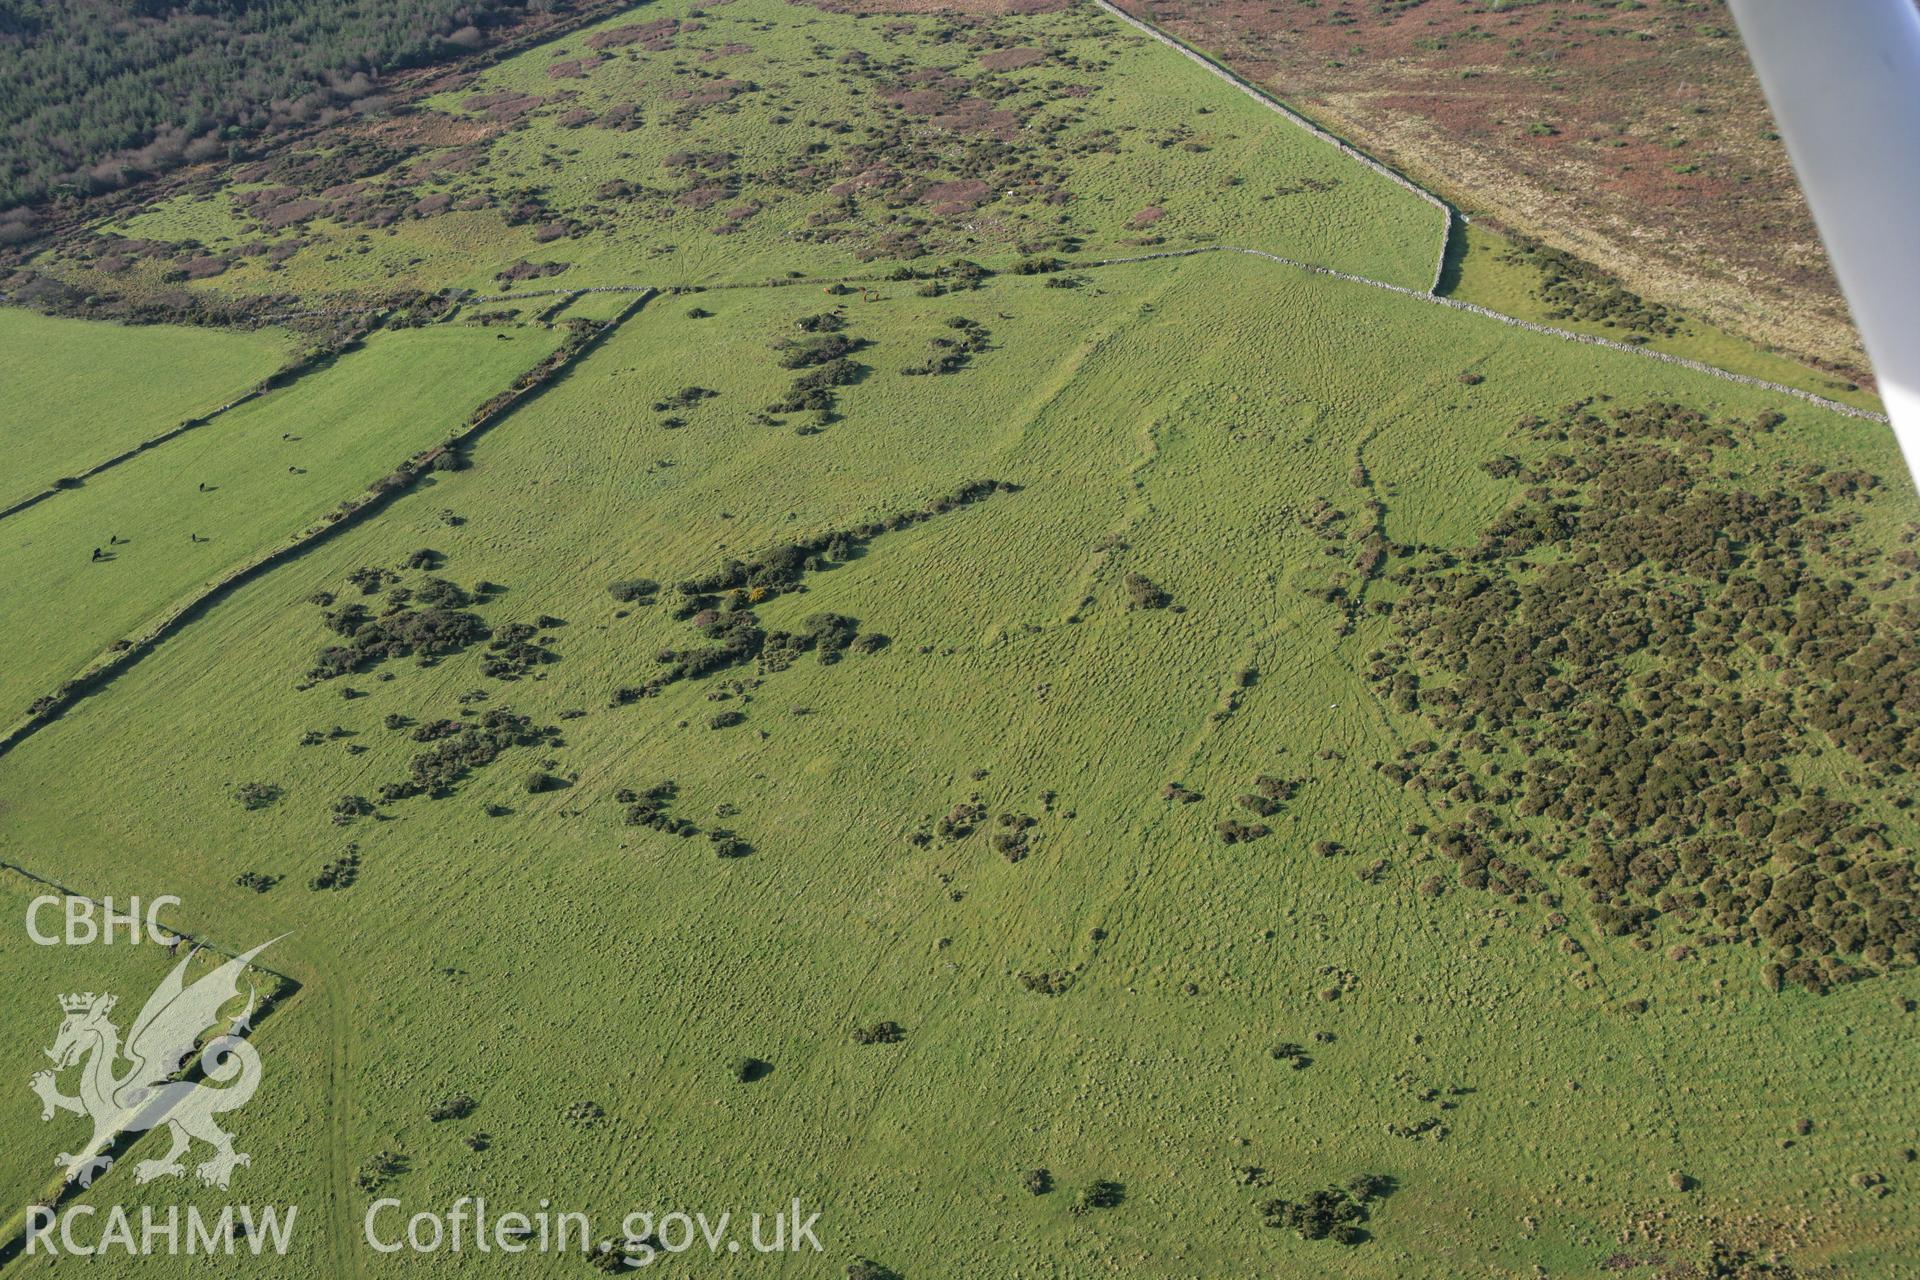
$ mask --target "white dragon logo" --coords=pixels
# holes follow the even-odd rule
[[[239,996],[238,983],[249,962],[277,938],[229,961],[188,987],[183,977],[197,950],[182,960],[147,1000],[122,1046],[118,1027],[108,1018],[117,1001],[113,995],[88,993],[60,997],[64,1018],[53,1046],[45,1051],[55,1068],[33,1074],[29,1085],[43,1102],[43,1122],[62,1110],[93,1119],[94,1137],[77,1153],[60,1153],[54,1163],[66,1165],[66,1180],[85,1187],[114,1163],[106,1148],[122,1133],[146,1131],[165,1123],[171,1130],[171,1148],[160,1158],[139,1161],[134,1168],[137,1183],[186,1173],[180,1159],[195,1138],[213,1148],[213,1155],[195,1168],[201,1182],[226,1189],[236,1167],[249,1164],[251,1157],[234,1149],[232,1136],[215,1123],[215,1115],[241,1107],[253,1096],[261,1077],[259,1054],[242,1036],[249,1028],[258,992],[250,993],[246,1007],[223,1033],[208,1040],[198,1057],[205,1078],[223,1087],[174,1079],[204,1031],[220,1023],[220,1009]],[[56,1075],[78,1065],[81,1069],[77,1097],[60,1093]]]

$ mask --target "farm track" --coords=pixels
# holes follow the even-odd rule
[[[325,1145],[327,1150],[326,1193],[329,1206],[326,1247],[332,1263],[332,1274],[340,1280],[363,1273],[359,1263],[364,1251],[355,1248],[351,1226],[353,1194],[351,1144],[347,1107],[352,1085],[351,1061],[352,1029],[349,1000],[337,991],[328,991],[325,1011],[329,1026],[326,1086],[327,1110]]]
[[[473,441],[550,387],[653,297],[649,289],[575,345],[562,348],[519,378],[509,391],[482,404],[463,427],[443,442],[403,461],[392,473],[314,524],[234,568],[172,608],[118,650],[113,648],[36,703],[0,737],[0,757],[6,754],[44,726],[56,720],[80,700],[101,689],[237,589],[384,509],[432,469],[440,457]]]

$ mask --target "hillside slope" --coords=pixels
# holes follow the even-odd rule
[[[529,51],[390,127],[217,173],[207,189],[47,247],[34,272],[102,305],[184,297],[367,334],[328,366],[31,512],[33,538],[0,545],[10,651],[49,673],[198,580],[182,557],[143,560],[204,468],[225,468],[230,538],[319,529],[12,730],[0,747],[0,858],[83,894],[180,898],[169,921],[234,954],[262,942],[297,989],[250,1033],[266,1074],[231,1126],[251,1160],[225,1188],[135,1173],[166,1139],[148,1136],[68,1203],[96,1210],[292,1203],[301,1221],[274,1274],[317,1278],[494,1272],[491,1254],[375,1250],[363,1234],[370,1208],[579,1211],[635,1261],[657,1246],[624,1213],[819,1211],[820,1252],[663,1260],[689,1274],[1131,1276],[1880,1275],[1915,1253],[1912,1031],[1920,980],[1915,492],[1872,407],[1465,307],[1427,293],[1440,230],[1427,203],[1097,9],[859,17],[766,0],[669,0]],[[77,948],[1,962],[0,1020],[50,1044],[60,995],[150,982],[138,960]],[[85,1127],[20,1095],[1,1123],[16,1196],[44,1196]],[[48,569],[50,551],[112,513],[124,558]],[[536,1276],[621,1268],[573,1249],[515,1258]],[[200,1257],[109,1257],[127,1275],[200,1273]],[[77,1265],[39,1252],[0,1264],[28,1275]]]

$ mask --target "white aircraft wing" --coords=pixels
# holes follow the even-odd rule
[[[1920,482],[1920,13],[1913,0],[1729,0],[1736,20],[1858,327],[1909,468]]]

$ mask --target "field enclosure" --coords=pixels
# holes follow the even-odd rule
[[[372,1200],[587,1210],[819,1208],[824,1256],[663,1261],[687,1274],[899,1277],[1649,1275],[1888,1274],[1915,1250],[1911,1041],[1920,991],[1912,619],[1920,509],[1885,425],[1771,389],[1503,323],[1426,297],[1439,230],[1429,205],[1089,7],[861,17],[764,0],[644,6],[506,61],[403,115],[345,122],[330,142],[218,169],[219,180],[49,247],[38,266],[75,289],[352,315],[368,332],[282,387],[0,523],[0,695],[21,707],[220,575],[378,488],[382,499],[229,590],[0,750],[0,857],[92,894],[179,896],[178,924],[234,952],[274,937],[273,964],[300,988],[255,1034],[268,1075],[235,1127],[254,1159],[226,1190],[109,1171],[79,1202],[301,1205],[287,1276],[478,1273],[492,1258],[376,1254],[360,1236]],[[1,933],[0,1025],[41,1028],[61,983],[151,983],[138,955],[86,977]],[[285,338],[222,332],[181,401],[282,362]],[[0,1133],[32,1163],[72,1142],[19,1096]],[[1249,253],[1175,253],[1225,242],[1348,273],[1350,280]],[[170,1277],[206,1263],[161,1256],[110,1265]],[[581,1257],[525,1257],[530,1274],[583,1274]],[[46,461],[83,440],[48,423]],[[147,338],[76,321],[86,341]]]
[[[13,570],[0,585],[0,641],[13,657],[0,674],[0,703],[15,713],[172,603],[367,487],[410,454],[440,441],[469,411],[552,351],[558,339],[542,329],[514,335],[467,327],[384,332],[289,385],[1,522],[0,539]]]
[[[1709,949],[1685,965],[1608,938],[1584,914],[1538,938],[1548,910],[1460,888],[1430,899],[1419,888],[1448,865],[1404,829],[1434,811],[1372,770],[1420,731],[1371,692],[1362,655],[1390,639],[1387,617],[1321,597],[1335,565],[1316,511],[1353,508],[1358,465],[1395,542],[1464,546],[1517,492],[1479,463],[1524,446],[1510,424],[1602,385],[1624,405],[1681,398],[1727,420],[1759,415],[1768,397],[1609,352],[1587,351],[1339,282],[1211,256],[1087,272],[1074,290],[1016,278],[931,300],[906,289],[843,310],[865,367],[823,428],[756,417],[792,378],[773,349],[823,302],[806,287],[660,298],[429,488],[225,601],[179,639],[0,761],[0,839],[57,863],[82,882],[178,892],[228,939],[295,930],[284,961],[308,989],[274,1029],[303,1100],[250,1119],[283,1196],[325,1204],[377,1150],[405,1152],[407,1197],[530,1197],[563,1164],[581,1201],[610,1214],[635,1187],[698,1203],[771,1204],[795,1187],[840,1210],[832,1247],[912,1272],[1089,1257],[1168,1276],[1260,1265],[1394,1276],[1595,1257],[1632,1212],[1657,1213],[1683,1171],[1701,1226],[1645,1224],[1650,1240],[1699,1248],[1712,1223],[1760,1208],[1767,1242],[1899,1239],[1893,1204],[1844,1191],[1855,1168],[1886,1163],[1874,1126],[1911,1070],[1890,1056],[1911,974],[1771,998],[1747,949]],[[770,633],[827,613],[891,642],[832,662],[760,660],[633,696],[699,628],[609,583],[696,577],[749,550],[911,510],[934,514],[847,550],[756,610]],[[329,612],[363,596],[355,580],[421,593],[434,578],[456,583],[494,633],[537,621],[539,655],[501,669],[487,646],[312,679]],[[1352,1251],[1264,1227],[1256,1206],[1280,1191],[1371,1170],[1397,1180]],[[1791,404],[1751,466],[1815,457],[1835,441],[1893,474],[1892,446],[1873,427]],[[380,798],[421,753],[419,725],[498,731],[500,749],[430,794]],[[1224,846],[1213,828],[1260,774],[1297,783],[1262,837]],[[959,316],[991,328],[991,342],[955,374],[901,374]],[[1686,1082],[1739,1080],[1760,1044],[1777,1064],[1765,1099],[1735,1117]],[[1074,1189],[1105,1178],[1127,1188],[1117,1209],[1069,1213]],[[1815,1066],[1843,1022],[1856,1028],[1839,1093]],[[1819,1229],[1783,1234],[1789,1206],[1841,1187]],[[1867,502],[1861,536],[1907,519],[1909,494]],[[1829,1137],[1761,1161],[1802,1111]],[[857,1046],[848,1032],[887,1019],[907,1028],[901,1045]],[[980,478],[1011,485],[940,512],[940,496]],[[340,1242],[311,1236],[302,1269],[340,1267]],[[451,1094],[479,1099],[467,1123],[423,1118]],[[112,794],[75,795],[58,778],[107,772]],[[1017,1177],[1046,1166],[1063,1193],[1029,1198]],[[1313,1046],[1304,1070],[1269,1055],[1274,1039]],[[742,1053],[772,1065],[749,1087],[726,1074]],[[695,834],[631,825],[636,802]],[[1482,1232],[1472,1222],[1532,1217],[1538,1230]],[[350,858],[348,888],[308,887]],[[246,782],[274,788],[258,809],[235,800]],[[316,1110],[329,1115],[324,1151],[307,1136]],[[520,744],[514,717],[556,728]],[[569,1016],[535,1013],[564,989]]]
[[[1476,219],[1550,240],[1623,281],[1627,288],[1753,340],[1863,368],[1859,343],[1777,131],[1723,0],[1620,4],[1609,0],[1501,3],[1461,0],[1355,5],[1158,1],[1123,6],[1187,40],[1318,120],[1432,185]]]
[[[0,400],[9,406],[4,433],[8,478],[0,493],[0,508],[9,507],[234,399],[270,375],[292,354],[289,336],[269,332],[239,334],[172,326],[139,329],[87,324],[8,309],[0,310],[0,344],[22,355],[0,370]]]

